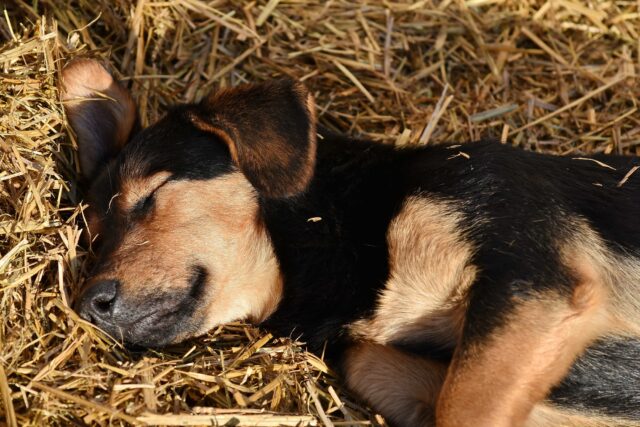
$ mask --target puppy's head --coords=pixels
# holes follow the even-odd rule
[[[130,344],[161,346],[203,333],[219,324],[236,320],[262,321],[275,310],[282,293],[281,276],[271,243],[260,217],[259,199],[290,197],[304,191],[313,173],[315,158],[315,123],[313,99],[302,85],[290,80],[279,80],[259,85],[243,86],[213,94],[200,103],[178,107],[157,123],[134,135],[135,107],[127,91],[96,61],[80,60],[69,64],[63,71],[62,94],[69,120],[77,139],[83,176],[90,182],[88,222],[90,234],[98,253],[95,270],[77,299],[76,308],[80,315],[114,336]]]

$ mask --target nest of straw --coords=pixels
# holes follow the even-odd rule
[[[162,352],[130,353],[77,317],[68,307],[91,263],[91,251],[78,244],[83,225],[82,193],[77,189],[78,162],[56,86],[60,70],[67,60],[78,55],[104,58],[128,85],[137,100],[144,125],[155,122],[172,103],[198,100],[213,89],[285,74],[304,81],[316,96],[321,123],[338,130],[392,144],[431,144],[491,137],[523,148],[573,155],[604,152],[640,154],[640,119],[638,97],[640,7],[637,1],[610,2],[569,0],[527,1],[477,0],[437,1],[275,0],[246,2],[219,0],[44,0],[36,1],[10,1],[0,20],[0,394],[0,425],[265,425],[377,425],[385,423],[343,389],[321,359],[304,351],[304,343],[276,337],[243,324],[225,325],[200,338]]]

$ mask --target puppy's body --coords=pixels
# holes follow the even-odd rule
[[[511,312],[515,300],[533,298],[550,290],[572,293],[572,267],[562,263],[562,246],[567,244],[594,263],[602,263],[611,320],[602,331],[603,338],[594,343],[551,397],[554,404],[569,408],[640,419],[640,372],[634,358],[640,349],[640,293],[639,229],[633,225],[640,211],[640,181],[619,183],[637,162],[636,158],[607,156],[601,161],[544,156],[488,141],[465,144],[401,149],[349,139],[321,131],[316,172],[307,192],[294,200],[262,202],[262,209],[285,279],[284,297],[278,309],[264,324],[282,334],[302,335],[317,352],[328,342],[329,354],[341,354],[362,339],[402,349],[437,362],[449,361],[462,334],[464,319],[474,316],[482,320],[466,326],[468,337],[490,335]],[[472,311],[466,308],[475,286],[502,286]],[[371,387],[384,386],[374,382]]]
[[[583,240],[585,252],[595,250],[592,244],[599,244],[620,275],[610,280],[625,295],[616,302],[632,311],[640,310],[640,281],[634,280],[635,269],[640,267],[640,228],[634,225],[640,213],[640,179],[618,185],[625,175],[639,161],[632,157],[605,156],[602,161],[545,156],[489,141],[399,149],[385,145],[350,139],[321,130],[316,171],[307,191],[298,197],[284,200],[261,200],[261,209],[285,277],[285,295],[279,309],[268,322],[273,328],[281,322],[285,329],[294,325],[302,332],[313,331],[307,340],[318,351],[326,341],[350,335],[354,328],[343,328],[371,315],[377,306],[379,295],[389,283],[394,261],[389,246],[408,245],[402,234],[412,234],[416,240],[431,242],[445,236],[449,241],[436,242],[438,262],[423,261],[423,265],[404,265],[400,268],[414,268],[421,280],[430,279],[428,268],[441,269],[454,262],[464,263],[460,269],[472,267],[474,284],[480,277],[512,275],[513,281],[544,274],[554,289],[564,284],[570,274],[561,264],[559,252],[564,239]],[[464,260],[453,260],[447,252],[457,245],[468,247]],[[521,293],[544,291],[545,285],[523,284]],[[421,351],[440,353],[442,343],[435,339]],[[497,300],[491,305],[504,304],[505,315],[510,302]],[[640,317],[626,318],[637,327]],[[413,248],[403,247],[393,252],[406,253]],[[311,301],[317,301],[317,310],[309,310]],[[432,282],[447,280],[443,275],[437,275]],[[454,278],[466,282],[464,272]],[[411,345],[409,339],[394,344]],[[395,276],[404,275],[404,271],[392,271]],[[398,224],[399,215],[408,224]]]
[[[543,156],[491,142],[403,148],[353,140],[316,127],[313,100],[300,84],[281,82],[226,91],[197,104],[177,108],[158,123],[140,133],[111,160],[107,154],[114,148],[91,145],[96,108],[123,112],[131,108],[110,109],[109,104],[68,107],[81,144],[91,146],[83,168],[92,172],[90,229],[102,237],[96,270],[77,307],[82,315],[127,342],[160,346],[199,334],[223,322],[245,318],[284,335],[301,336],[314,351],[326,350],[350,387],[396,425],[480,426],[541,425],[626,425],[640,424],[640,368],[634,360],[640,352],[640,225],[640,179],[633,174],[636,158],[609,156],[599,160]],[[65,98],[85,97],[87,81],[65,81]],[[133,121],[120,120],[117,135],[130,134]],[[97,70],[81,62],[71,66]]]

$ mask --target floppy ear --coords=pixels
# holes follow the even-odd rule
[[[77,137],[81,169],[85,178],[92,180],[103,165],[121,149],[128,140],[137,119],[135,105],[127,90],[122,87],[98,61],[89,59],[77,59],[66,65],[62,72],[61,94],[70,124]]]
[[[197,128],[216,135],[228,146],[233,160],[242,172],[259,193],[265,196],[275,198],[292,196],[303,191],[313,175],[316,153],[316,124],[314,99],[303,84],[289,79],[281,79],[257,85],[244,85],[214,93],[188,113],[191,121]]]

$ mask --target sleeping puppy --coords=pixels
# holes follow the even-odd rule
[[[280,334],[302,336],[313,352],[327,345],[329,357],[350,388],[396,426],[479,426],[640,425],[640,173],[635,174],[637,158],[612,156],[595,159],[546,156],[487,141],[401,148],[341,136],[317,125],[313,96],[297,81],[281,80],[220,90],[199,103],[174,107],[164,118],[144,130],[136,131],[136,108],[129,94],[98,62],[84,59],[72,62],[63,71],[61,88],[68,117],[77,138],[81,168],[89,186],[88,231],[99,249],[96,268],[74,306],[81,316],[128,344],[159,347],[200,335],[225,322],[246,320]]]

